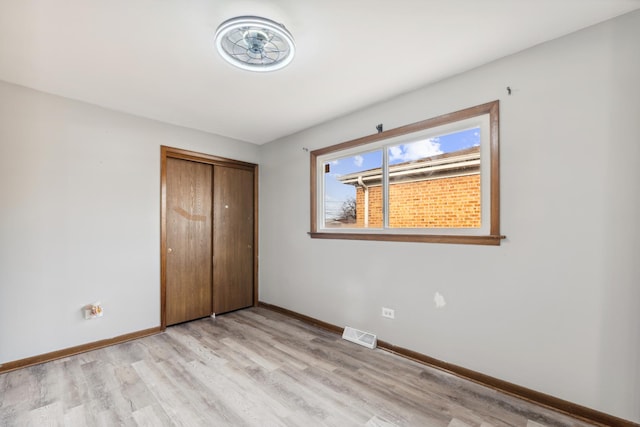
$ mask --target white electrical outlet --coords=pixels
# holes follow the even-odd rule
[[[382,307],[382,317],[393,319],[395,318],[395,314],[394,310],[390,308]]]

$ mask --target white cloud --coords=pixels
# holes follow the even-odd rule
[[[363,156],[359,155],[355,155],[354,158],[354,165],[358,167],[361,167],[363,164],[364,160]]]
[[[393,146],[389,148],[389,157],[391,161],[402,157],[402,151],[401,146]]]
[[[423,140],[412,143],[395,146],[389,148],[389,161],[412,161],[441,154],[444,152],[440,149],[440,144],[437,138],[431,138],[429,139]]]

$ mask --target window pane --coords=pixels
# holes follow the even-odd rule
[[[481,138],[480,126],[409,143],[395,145],[388,148],[389,164],[389,228],[481,228],[481,220],[480,142]]]
[[[324,216],[326,228],[381,228],[383,224],[382,211],[382,187],[381,182],[382,150],[378,150],[331,160],[323,164],[324,178]]]
[[[311,186],[310,237],[326,239],[350,239],[413,242],[499,245],[505,237],[500,234],[499,130],[499,100],[486,103],[356,139],[311,151]]]

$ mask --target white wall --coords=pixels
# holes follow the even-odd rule
[[[160,272],[160,144],[258,163],[258,146],[140,118],[0,82],[0,363],[16,360],[153,327],[159,326]],[[100,300],[105,308],[104,318],[89,321],[82,319],[81,306]]]
[[[490,64],[439,83],[263,146],[261,164],[261,300],[337,325],[348,325],[377,333],[382,340],[545,393],[636,422],[640,421],[640,172],[640,12],[636,12]],[[316,149],[373,133],[378,122],[387,129],[497,99],[501,101],[502,232],[509,238],[499,247],[309,239],[309,155],[302,148]],[[395,308],[396,320],[382,319],[381,306]],[[438,290],[449,304],[437,310],[432,299]],[[513,95],[507,96],[506,86],[513,88]]]

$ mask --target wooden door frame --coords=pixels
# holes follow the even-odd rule
[[[253,266],[253,305],[258,306],[258,200],[258,165],[250,163],[192,151],[165,146],[161,146],[161,208],[160,251],[160,261],[161,265],[160,280],[160,326],[162,330],[166,329],[166,282],[167,226],[167,200],[166,187],[167,159],[170,158],[193,161],[206,164],[237,168],[252,171],[254,175],[253,197],[254,201]]]

